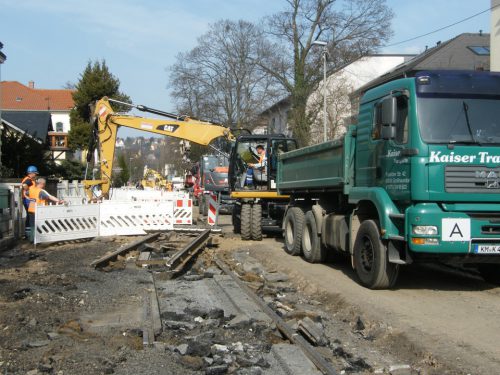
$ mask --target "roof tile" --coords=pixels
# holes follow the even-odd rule
[[[54,90],[48,89],[33,89],[16,81],[0,81],[2,95],[0,104],[2,109],[19,110],[41,110],[68,111],[75,106],[72,96],[73,90],[61,89]]]

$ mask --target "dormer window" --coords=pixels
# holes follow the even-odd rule
[[[16,97],[16,102],[21,102],[23,98],[21,97]]]

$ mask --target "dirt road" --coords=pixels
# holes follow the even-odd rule
[[[401,340],[394,340],[393,345],[409,345],[416,355],[431,356],[456,369],[457,373],[484,374],[498,374],[500,370],[500,288],[483,282],[480,278],[433,266],[421,266],[409,267],[405,269],[395,290],[374,291],[363,288],[355,282],[356,277],[347,260],[342,260],[334,264],[309,264],[299,257],[288,256],[282,249],[282,244],[280,238],[267,238],[261,243],[246,243],[252,255],[268,266],[288,273],[307,295],[322,294],[332,303],[334,310],[348,314],[360,314],[370,320],[382,322],[393,330],[393,336],[399,335]]]

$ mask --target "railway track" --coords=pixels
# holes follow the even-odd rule
[[[221,257],[211,254],[204,260],[212,265],[203,271],[191,269],[196,259],[211,241],[209,229],[192,234],[183,233],[172,236],[149,235],[134,241],[118,250],[92,263],[95,268],[105,267],[119,257],[125,257],[132,252],[136,253],[135,264],[150,270],[150,286],[143,294],[142,340],[145,348],[169,346],[178,355],[181,362],[189,358],[202,358],[207,373],[224,373],[228,371],[244,374],[249,373],[301,375],[320,374],[334,375],[339,374],[331,363],[304,337],[291,327],[228,266]],[[181,343],[172,347],[172,342]]]

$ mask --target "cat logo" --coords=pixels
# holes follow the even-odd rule
[[[178,125],[166,124],[164,125],[159,125],[157,128],[157,130],[161,130],[163,131],[172,133],[176,131],[177,130],[179,126]]]

